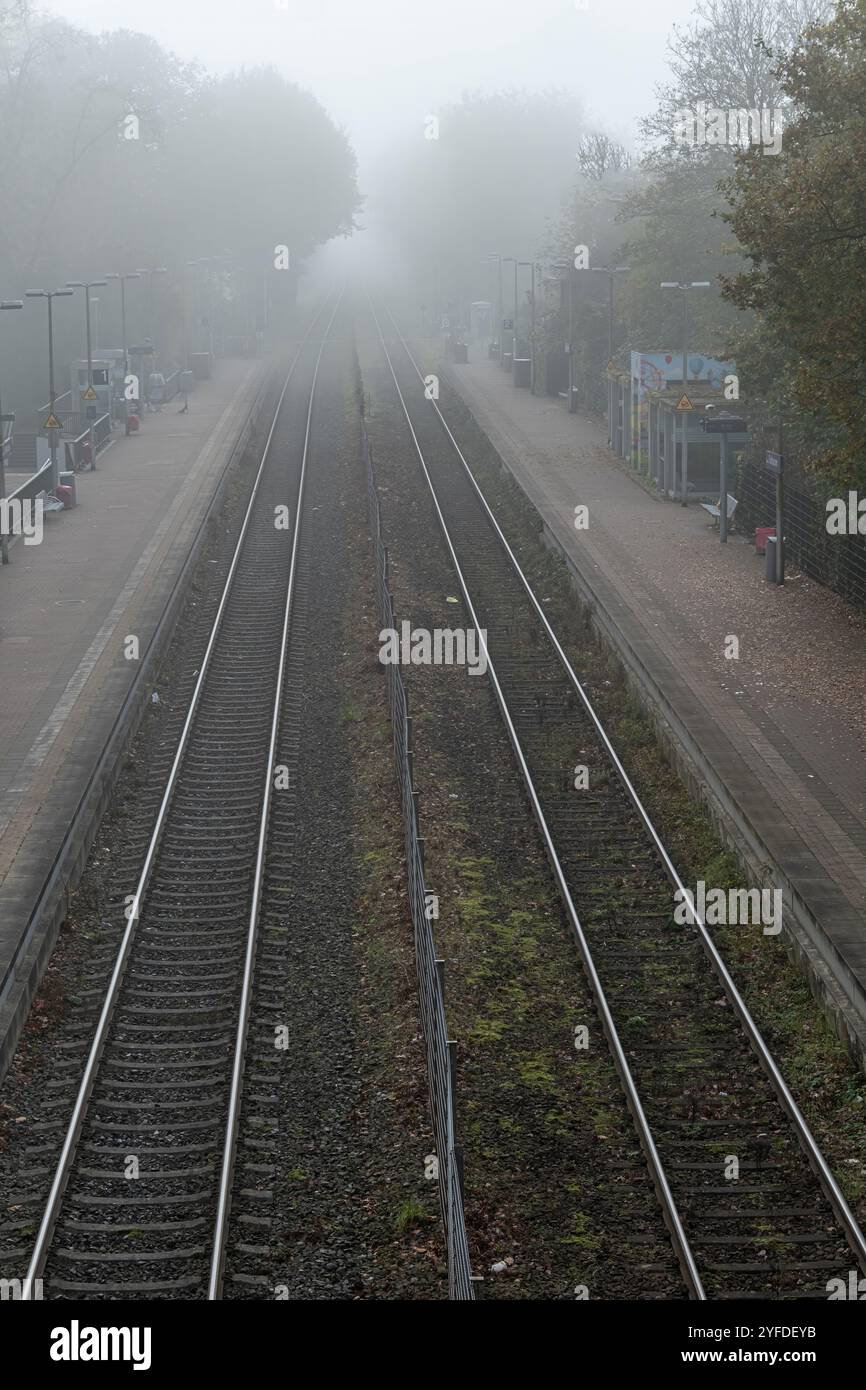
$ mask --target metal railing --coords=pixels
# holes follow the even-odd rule
[[[789,475],[786,465],[784,536],[786,558],[813,579],[833,590],[850,603],[866,609],[866,538],[862,535],[828,535],[826,503],[833,490],[827,483],[819,484],[792,471]],[[747,459],[740,464],[738,489],[739,515],[747,529],[775,525],[775,477],[755,459]],[[847,500],[847,490],[840,495]]]
[[[413,785],[412,728],[406,688],[398,666],[386,665],[388,698],[393,729],[395,757],[403,813],[410,910],[414,932],[417,977],[427,1068],[431,1115],[438,1171],[438,1189],[447,1247],[449,1298],[453,1300],[475,1300],[475,1294],[464,1214],[462,1150],[455,1140],[454,1109],[454,1043],[449,1040],[444,1005],[443,962],[437,958],[433,931],[429,917],[422,842],[418,822],[418,797]],[[367,476],[369,516],[374,549],[378,615],[382,627],[396,628],[393,600],[388,585],[388,553],[382,537],[381,516],[372,455],[366,429],[362,427]]]
[[[89,442],[92,423],[95,455],[111,441],[111,419],[107,413],[92,421],[88,421],[82,432],[71,439],[64,441],[68,465],[76,471],[80,470],[84,461],[84,445]],[[62,421],[65,432],[81,425],[85,418],[77,414],[74,425],[67,423],[72,421],[72,416],[65,416]]]
[[[59,416],[64,413],[68,413],[73,409],[74,399],[72,390],[56,397],[54,405],[55,411]],[[51,413],[51,404],[48,402],[38,408],[39,417],[44,420]]]
[[[3,499],[4,505],[0,510],[0,540],[7,541],[19,533],[15,524],[16,508],[15,503],[22,504],[26,501],[33,501],[49,488],[51,477],[51,464],[50,460]]]

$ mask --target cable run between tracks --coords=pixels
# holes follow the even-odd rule
[[[415,431],[372,300],[368,297],[371,311],[394,384],[431,496],[440,526],[465,602],[487,662],[487,670],[533,809],[569,920],[576,937],[603,1025],[648,1164],[685,1282],[692,1298],[703,1302],[706,1295],[673,1195],[644,1112],[643,1106],[577,911],[519,738],[454,547],[425,458]]]

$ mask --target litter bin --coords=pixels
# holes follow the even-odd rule
[[[57,495],[64,503],[66,509],[74,508],[77,504],[76,487],[76,480],[74,471],[61,471],[58,475],[58,482]]]
[[[529,387],[531,383],[531,358],[515,358],[513,361],[513,384],[518,387]]]

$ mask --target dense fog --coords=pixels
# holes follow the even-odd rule
[[[866,429],[862,415],[862,170],[863,4],[808,0],[699,0],[647,15],[632,3],[603,8],[593,0],[519,6],[443,4],[429,21],[388,0],[363,8],[331,3],[310,16],[295,0],[260,0],[247,14],[201,5],[103,6],[4,0],[1,11],[0,290],[13,300],[29,289],[148,271],[125,283],[128,341],[152,336],[161,369],[176,367],[215,338],[252,338],[333,273],[371,273],[390,290],[412,332],[471,331],[472,303],[485,302],[487,321],[517,315],[517,332],[543,350],[571,343],[579,400],[590,409],[604,404],[603,372],[611,351],[676,349],[681,337],[679,297],[661,292],[663,281],[710,281],[708,292],[690,295],[691,342],[705,355],[736,360],[742,391],[768,422],[783,411],[794,419],[791,439],[804,463],[856,481]],[[0,318],[0,387],[8,409],[32,413],[48,396],[45,305],[35,300]],[[83,352],[83,295],[79,292],[54,304],[58,393],[68,388],[68,362]],[[120,281],[93,289],[94,348],[122,346]],[[613,332],[607,275],[569,274],[628,266],[616,279]]]

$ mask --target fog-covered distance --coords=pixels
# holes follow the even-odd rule
[[[590,268],[628,265],[616,285],[614,352],[678,348],[682,305],[659,288],[663,281],[710,281],[710,291],[692,296],[691,341],[704,353],[732,357],[758,414],[792,416],[791,444],[814,466],[852,484],[862,476],[866,446],[863,400],[863,176],[866,4],[856,0],[673,0],[660,8],[630,0],[440,1],[423,9],[398,0],[252,1],[246,4],[57,0],[40,9],[23,0],[0,0],[0,191],[0,290],[4,296],[145,267],[161,272],[128,284],[129,340],[153,334],[162,366],[180,365],[208,331],[247,333],[337,272],[359,269],[387,287],[412,332],[468,331],[473,300],[514,316],[514,261],[518,261],[517,332],[534,335],[540,358],[571,334],[581,406],[599,407],[610,344],[606,277],[570,276],[580,246]],[[6,408],[32,410],[47,397],[44,305],[31,300],[20,313],[0,315],[0,383]],[[83,351],[83,303],[80,295],[56,304],[58,375]],[[120,346],[120,295],[115,280],[96,293],[99,347]],[[291,272],[275,269],[275,247],[285,244],[291,252]]]

